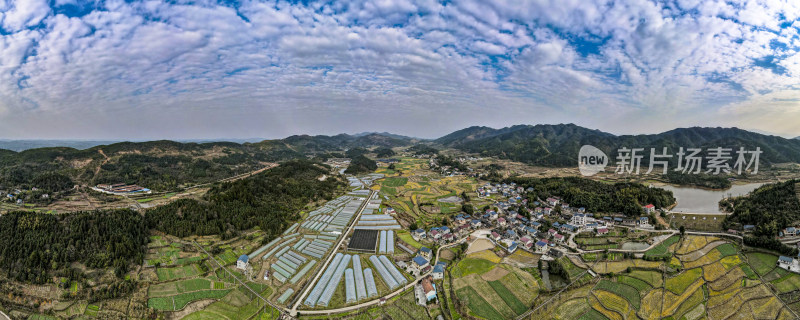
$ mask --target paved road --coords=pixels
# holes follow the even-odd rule
[[[366,207],[372,197],[377,191],[372,190],[360,208],[357,214],[351,223],[348,229],[344,231],[338,243],[333,248],[326,261],[319,270],[311,282],[307,286],[290,311],[290,313],[294,318],[298,313],[298,309],[305,298],[313,288],[316,283],[322,275],[324,271],[330,263],[337,251],[341,246],[347,236],[353,229]]]
[[[9,318],[3,311],[0,311],[0,320],[10,320],[10,316]]]

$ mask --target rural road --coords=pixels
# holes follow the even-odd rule
[[[2,311],[0,311],[0,320],[12,320]]]

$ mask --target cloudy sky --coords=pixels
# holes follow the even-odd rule
[[[597,0],[456,0],[441,2],[431,0],[317,1],[280,2],[260,1],[174,1],[0,0],[0,138],[58,138],[165,139],[258,137],[275,138],[299,133],[322,134],[386,131],[420,137],[434,137],[472,125],[504,126],[516,124],[573,123],[618,134],[659,132],[686,126],[732,126],[791,137],[800,135],[800,0],[739,0],[609,1]]]

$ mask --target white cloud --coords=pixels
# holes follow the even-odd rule
[[[65,137],[94,137],[97,132],[76,130],[101,120],[130,129],[115,131],[136,136],[139,122],[165,114],[177,118],[169,132],[180,137],[208,137],[204,129],[195,125],[226,117],[249,123],[261,118],[271,125],[256,129],[225,122],[221,125],[232,132],[221,136],[249,135],[278,136],[303,130],[328,133],[373,130],[389,130],[417,136],[433,136],[471,124],[503,125],[524,122],[577,122],[616,132],[667,130],[675,126],[735,124],[735,115],[757,108],[782,119],[800,120],[791,98],[798,96],[800,73],[798,27],[784,27],[798,18],[798,4],[788,1],[746,1],[740,6],[726,2],[681,0],[668,5],[653,1],[559,0],[458,1],[402,0],[313,2],[306,5],[268,1],[244,1],[233,7],[210,0],[197,2],[109,1],[87,15],[70,18],[53,12],[46,1],[32,0],[0,5],[3,32],[0,41],[0,135],[18,135],[36,121],[76,121],[73,130],[52,124],[35,132],[42,137]],[[747,122],[753,129],[770,130],[770,121]],[[784,74],[754,63],[771,60]],[[722,119],[698,118],[691,114],[723,115]],[[431,125],[415,125],[412,116],[426,119]],[[344,120],[339,123],[318,123],[326,118]],[[631,119],[657,119],[656,125]]]

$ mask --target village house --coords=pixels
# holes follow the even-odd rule
[[[438,280],[443,279],[445,270],[446,264],[445,262],[439,262],[434,266],[432,274],[433,279]]]
[[[446,243],[453,242],[451,241],[455,240],[455,235],[452,233],[448,233],[443,236],[442,235],[442,240]]]
[[[598,235],[604,235],[608,234],[609,230],[606,228],[598,228],[597,231],[596,231]]]
[[[506,221],[507,220],[503,218],[499,218],[498,220],[497,218],[498,225],[504,227],[507,225]]]
[[[515,231],[513,230],[507,230],[505,236],[510,239],[516,239],[517,237],[517,235]]]
[[[476,219],[473,219],[471,222],[472,229],[473,228],[477,228],[481,227],[481,221]]]
[[[492,230],[491,237],[494,241],[499,241],[501,238],[500,234],[494,231],[493,232]]]
[[[436,299],[436,294],[435,285],[434,285],[429,277],[427,277],[422,280],[421,286],[422,285],[423,292],[428,302],[429,301]]]
[[[435,240],[439,240],[440,239],[442,235],[441,234],[438,230],[432,230],[430,233],[431,239]]]
[[[417,256],[412,259],[412,264],[408,267],[413,271],[419,272],[421,273],[422,272],[424,268],[429,266],[429,264],[428,260],[421,256]]]
[[[564,236],[560,234],[556,234],[553,236],[555,241],[561,243],[564,241]]]
[[[649,227],[649,218],[645,216],[641,216],[638,221],[638,225],[641,227]]]
[[[551,228],[551,229],[548,230],[548,233],[551,237],[556,235],[557,233],[557,231]]]
[[[421,256],[425,258],[426,259],[430,260],[432,255],[432,250],[429,248],[425,247],[421,247],[419,250],[419,256]]]
[[[249,256],[244,254],[238,258],[236,265],[237,269],[244,270],[246,270],[249,266]]]
[[[419,240],[427,238],[426,237],[426,233],[424,229],[418,229],[413,232],[412,233],[412,238],[419,241]]]
[[[508,252],[510,253],[514,253],[518,247],[518,246],[517,242],[512,242],[510,246],[508,248]]]
[[[538,252],[544,253],[547,249],[547,243],[543,241],[537,241],[535,245],[537,253]]]
[[[643,207],[645,213],[649,214],[655,212],[655,206],[653,204],[649,204]]]
[[[570,223],[577,226],[582,226],[586,224],[586,215],[581,213],[580,213],[572,216]]]

